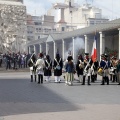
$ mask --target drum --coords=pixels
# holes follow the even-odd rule
[[[101,77],[103,74],[103,69],[101,68],[99,68],[97,72]]]

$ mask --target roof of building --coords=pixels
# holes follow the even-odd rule
[[[28,44],[28,46],[38,44],[39,43],[40,44],[46,42],[47,38],[47,37],[43,38],[42,38],[38,40],[28,42],[27,46]]]
[[[94,25],[87,27],[79,29],[76,30],[63,33],[55,34],[56,33],[53,34],[48,35],[51,36],[53,39],[55,41],[69,38],[82,36],[86,35],[93,34],[96,32],[102,32],[111,30],[120,28],[120,18],[112,21],[110,21],[106,22],[102,24]],[[46,38],[44,38],[44,42],[46,42],[45,39],[46,41],[48,37]],[[39,41],[38,39],[39,44],[41,41],[43,42],[41,38]],[[38,41],[33,41],[34,44]],[[30,45],[33,45],[31,43],[30,41]]]
[[[103,32],[109,30],[116,29],[120,28],[120,19],[116,19],[116,20],[106,22],[101,24],[95,25],[94,25],[87,27],[83,28],[68,32],[63,33],[59,35],[57,34],[58,35],[54,34],[51,34],[51,36],[52,36],[54,40],[58,40],[74,37],[81,36],[90,34],[94,34],[96,30],[98,32]]]

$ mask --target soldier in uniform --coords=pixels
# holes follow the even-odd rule
[[[112,80],[112,82],[118,81],[117,80],[117,65],[118,61],[116,56],[112,56],[111,58],[110,65],[110,80]]]
[[[97,59],[96,58],[95,62],[92,63],[91,70],[91,82],[95,82],[97,79],[97,72],[99,65],[99,63]]]
[[[82,82],[83,80],[83,72],[84,64],[82,55],[79,55],[78,58],[76,66],[76,69],[79,80],[79,82]]]
[[[56,55],[56,59],[55,57],[53,66],[54,70],[54,74],[55,78],[55,83],[59,83],[58,82],[60,83],[60,79],[61,81],[60,77],[62,74],[63,63],[62,59],[59,54],[58,52]]]
[[[46,81],[49,82],[50,82],[50,76],[52,76],[52,62],[49,55],[46,55],[45,65],[44,72],[44,76],[46,76]]]
[[[33,53],[30,58],[29,61],[29,63],[32,65],[29,66],[30,68],[31,81],[32,83],[33,81],[33,76],[35,80],[36,83],[36,66],[35,66],[37,58],[35,54],[36,53]]]
[[[44,82],[43,81],[43,77],[45,64],[43,58],[43,54],[41,53],[39,53],[39,57],[37,61],[36,62],[36,71],[38,75],[38,84],[42,83],[41,84]]]
[[[104,85],[106,81],[108,86],[109,84],[109,74],[110,62],[108,60],[108,55],[107,54],[103,54],[101,55],[100,68],[102,68],[103,72],[102,80],[102,84],[100,85]]]
[[[88,77],[88,85],[91,85],[90,82],[91,71],[92,59],[89,58],[89,53],[85,53],[84,56],[84,66],[83,77],[83,81],[82,85],[85,85],[85,79],[87,75]]]

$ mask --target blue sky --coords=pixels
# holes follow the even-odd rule
[[[102,9],[102,15],[105,17],[110,19],[110,20],[118,18],[120,18],[120,0],[91,0],[87,0],[89,4],[90,3],[91,3],[95,6],[98,7]],[[25,4],[27,8],[27,12],[30,14],[35,15],[41,15],[45,14],[48,9],[51,8],[52,4],[52,3],[59,2],[64,2],[64,0],[24,0],[24,4]],[[81,4],[85,3],[86,0],[75,0],[73,0],[79,4]],[[91,1],[92,1],[94,2],[92,3]]]

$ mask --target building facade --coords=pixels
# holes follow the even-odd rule
[[[0,0],[0,37],[1,35],[0,40],[1,43],[0,50],[3,54],[4,51],[5,53],[8,52],[25,52],[26,50],[26,29],[27,31],[26,24],[26,6],[24,6],[22,2],[24,2],[21,0]]]

